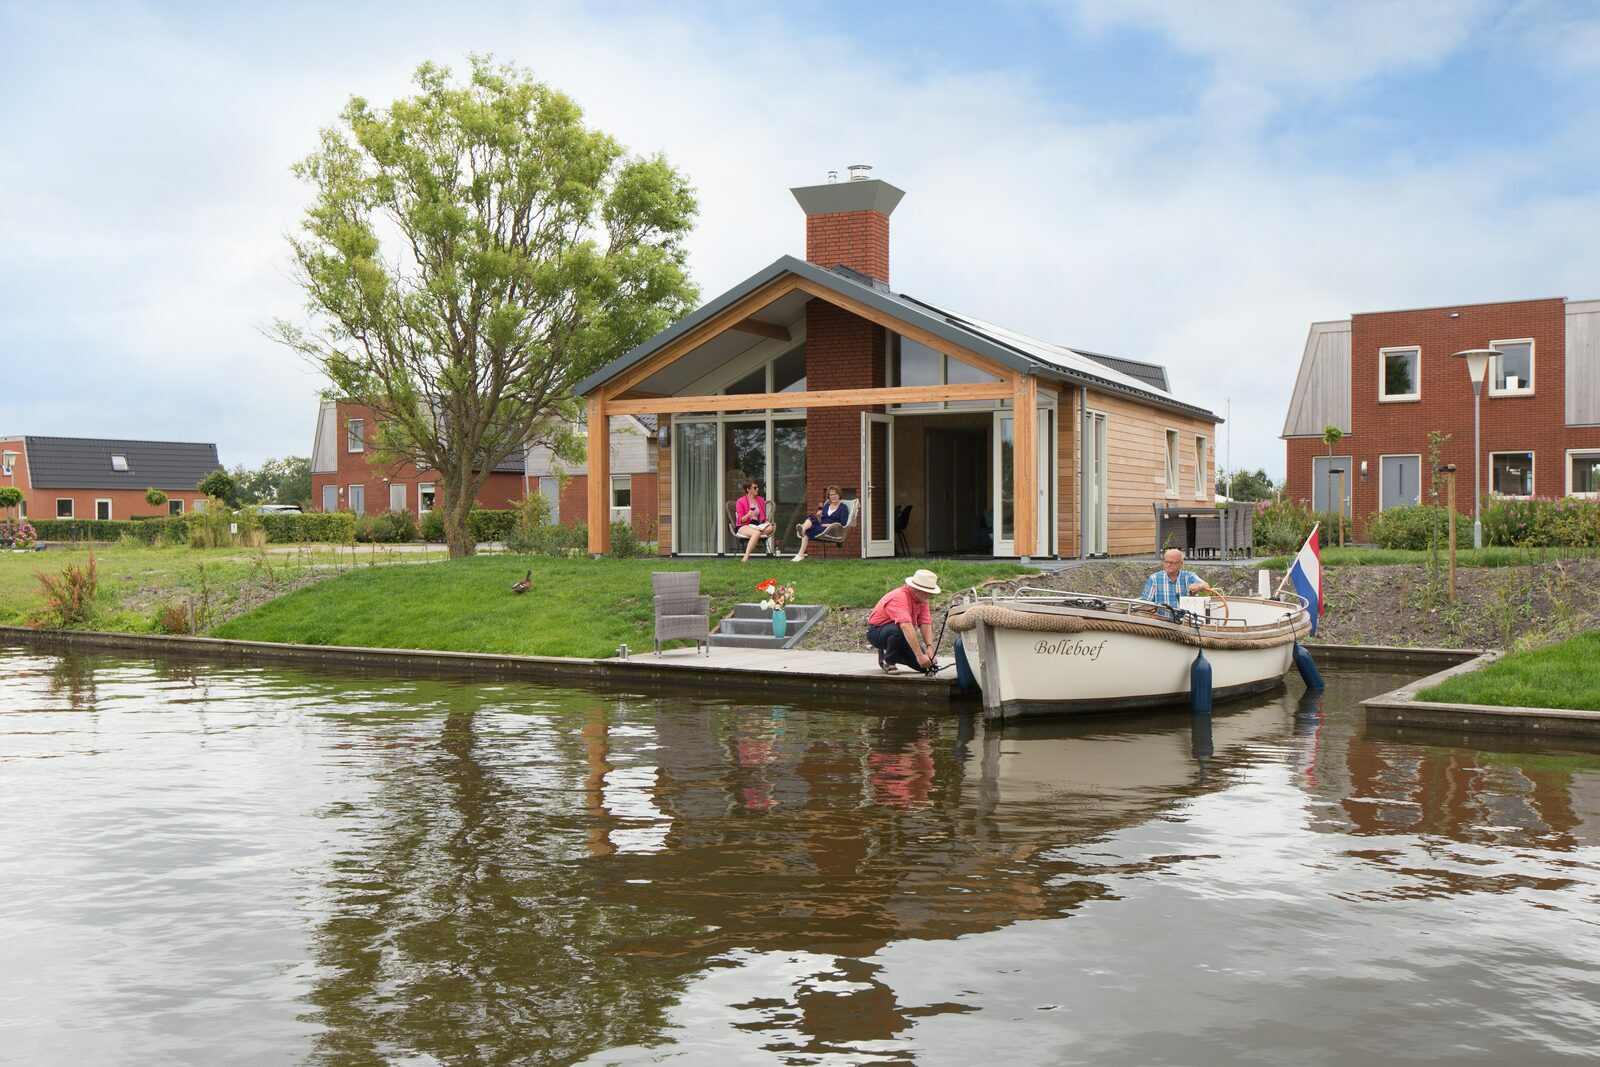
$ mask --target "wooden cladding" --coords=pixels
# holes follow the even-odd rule
[[[826,407],[870,406],[938,401],[975,401],[1011,398],[1015,391],[1010,382],[963,384],[748,394],[685,396],[656,399],[617,400],[607,403],[606,410],[612,414],[658,414],[696,412],[756,411]]]

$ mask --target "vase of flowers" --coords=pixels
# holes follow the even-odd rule
[[[758,590],[767,595],[760,603],[761,608],[772,612],[772,629],[774,637],[781,638],[786,635],[787,620],[784,608],[793,598],[795,594],[794,587],[779,584],[775,579],[769,579],[756,586]]]

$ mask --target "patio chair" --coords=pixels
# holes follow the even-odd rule
[[[845,523],[831,533],[824,531],[811,539],[813,544],[821,547],[825,556],[831,547],[842,545],[846,539],[850,531],[855,525],[860,513],[861,501],[858,497],[842,501],[848,505],[848,514]]]
[[[742,556],[744,540],[737,535],[739,525],[736,518],[737,498],[725,502],[725,518],[731,541],[732,550]],[[769,557],[776,554],[778,531],[775,524],[774,532],[766,538],[765,552]],[[772,520],[772,506],[769,500],[768,507],[768,520]]]
[[[654,649],[659,657],[664,641],[691,639],[704,648],[705,654],[709,654],[709,625],[710,597],[699,593],[700,575],[697,571],[652,572],[655,615]]]
[[[914,505],[906,504],[897,507],[895,512],[894,533],[897,555],[910,555],[906,534],[913,506]]]

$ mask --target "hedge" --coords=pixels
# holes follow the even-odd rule
[[[1600,500],[1567,497],[1555,499],[1511,499],[1492,497],[1483,506],[1483,536],[1486,544],[1520,547],[1600,547]]]
[[[1380,549],[1424,550],[1429,547],[1430,536],[1436,536],[1436,545],[1443,546],[1448,544],[1448,510],[1443,506],[1418,504],[1393,506],[1373,514],[1367,522],[1365,537]],[[1472,515],[1457,513],[1457,544],[1471,543],[1473,522]]]
[[[158,538],[167,544],[189,544],[188,517],[155,517],[135,520],[42,519],[31,521],[39,538],[45,541],[65,542],[80,541],[115,542],[128,535],[145,544],[153,544]],[[354,514],[344,513],[273,514],[257,515],[269,541],[277,543],[312,542],[349,543],[354,536],[356,522]]]

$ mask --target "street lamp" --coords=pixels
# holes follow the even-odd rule
[[[1474,549],[1482,549],[1481,508],[1481,489],[1483,481],[1479,471],[1479,459],[1481,447],[1481,396],[1491,358],[1502,354],[1497,350],[1490,348],[1458,351],[1454,356],[1464,359],[1473,385],[1474,399],[1474,493],[1475,502]]]

